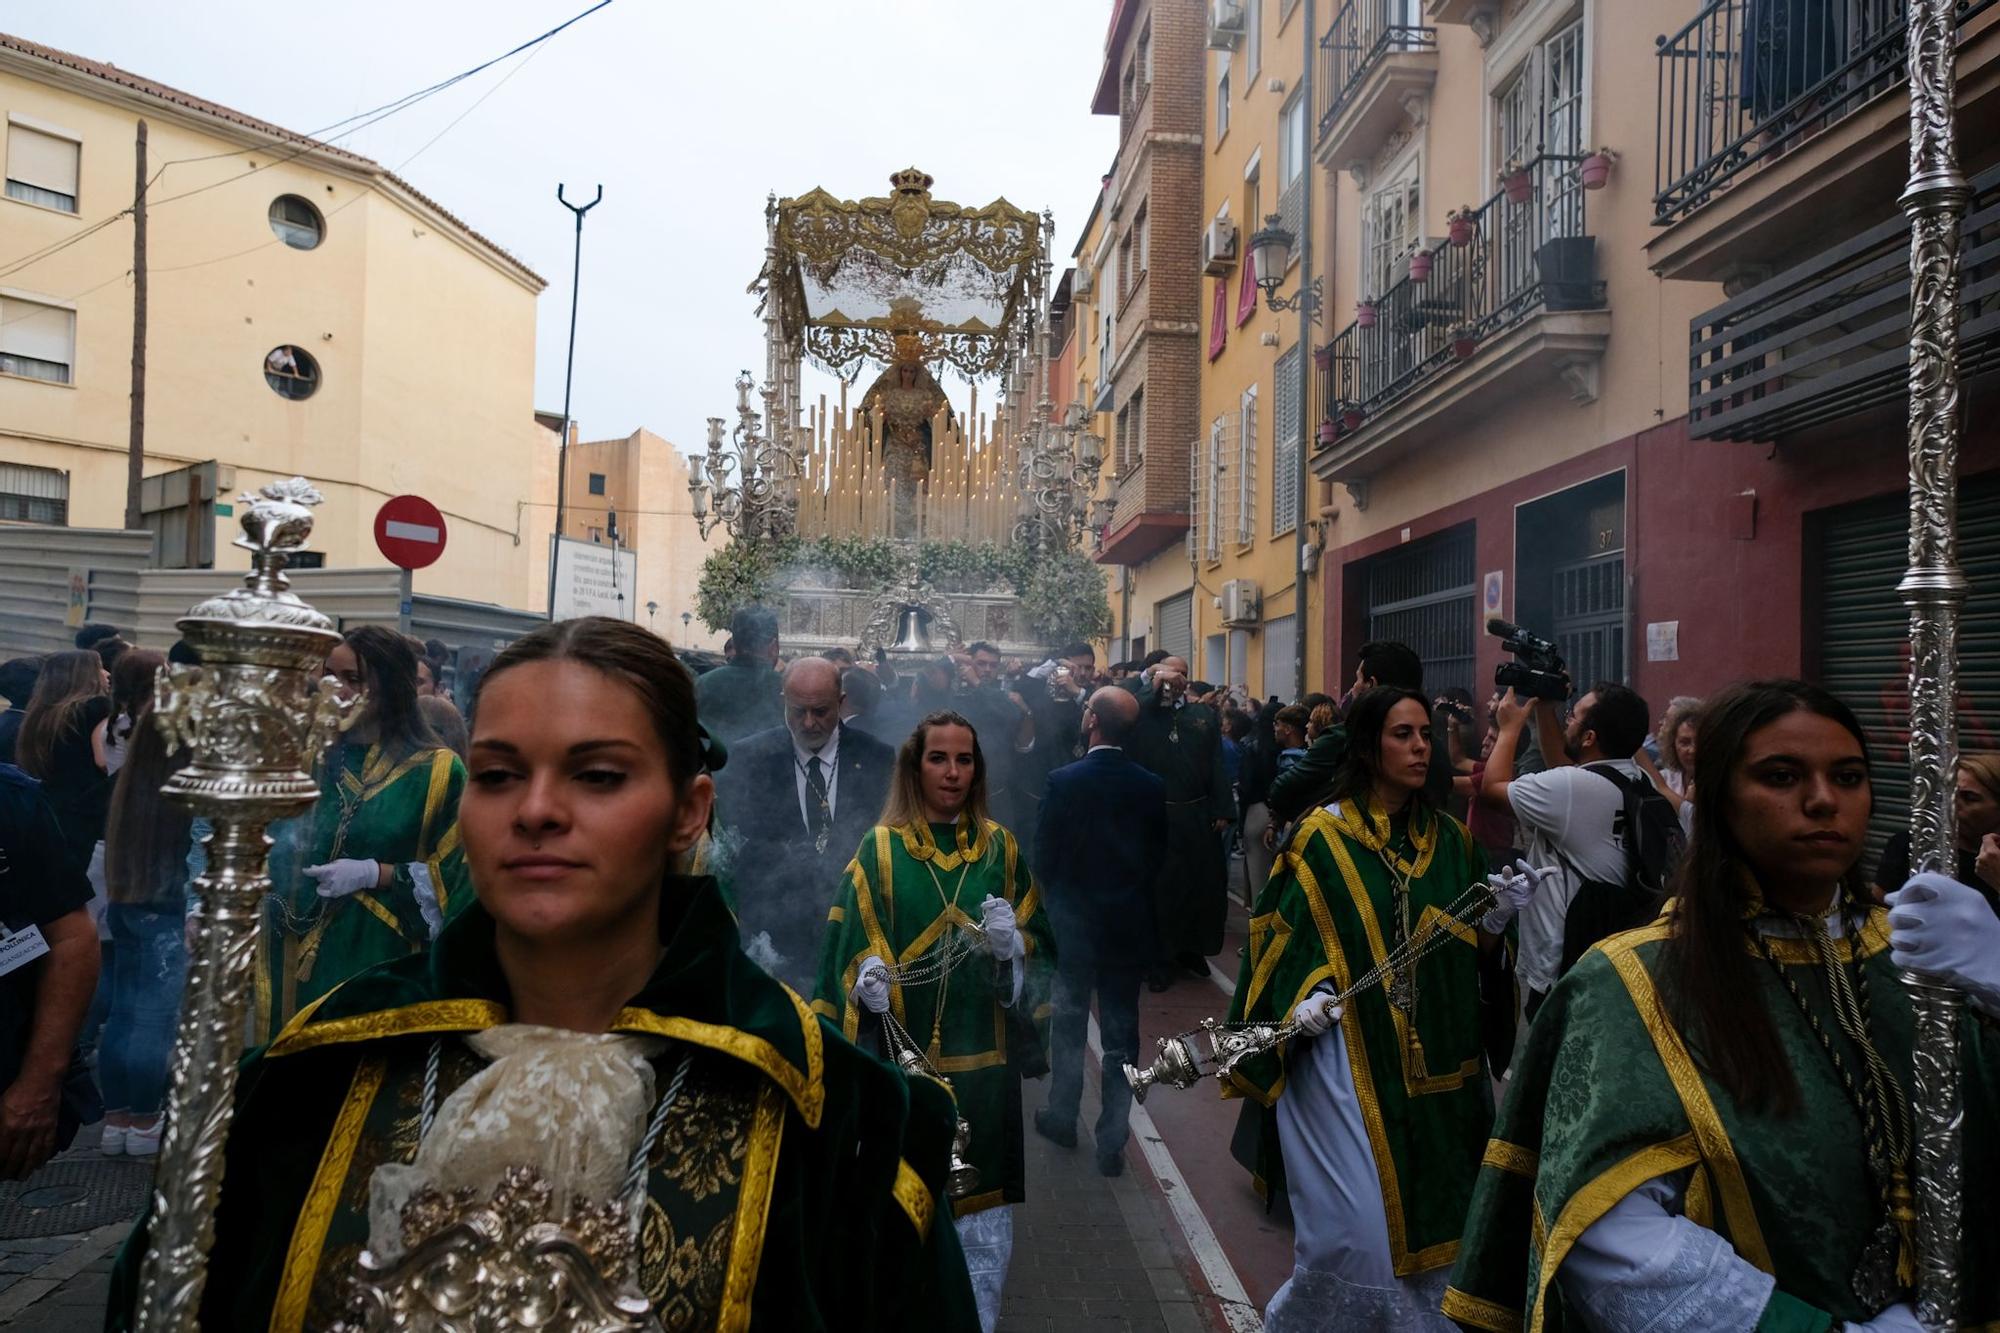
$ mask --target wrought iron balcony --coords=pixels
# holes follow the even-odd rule
[[[1397,52],[1422,52],[1434,55],[1437,48],[1436,28],[1420,25],[1422,0],[1346,0],[1321,38],[1316,82],[1322,100],[1318,123],[1318,137],[1324,142],[1340,119],[1355,105],[1370,76]]]
[[[1329,444],[1360,431],[1423,388],[1478,358],[1480,348],[1544,312],[1603,309],[1605,291],[1595,275],[1594,239],[1587,230],[1586,196],[1575,171],[1582,157],[1542,155],[1527,165],[1528,189],[1502,190],[1473,211],[1459,235],[1428,252],[1428,272],[1422,262],[1358,311],[1356,321],[1335,335],[1321,355],[1321,399],[1326,406],[1320,444]]]
[[[1672,36],[1658,38],[1655,222],[1664,225],[1694,212],[1764,162],[1789,152],[1905,80],[1907,0],[1705,0],[1695,18]],[[1996,0],[1958,0],[1960,25],[1993,5]]]
[[[1903,400],[1907,390],[1910,287],[1908,221],[1896,215],[1866,233],[1828,249],[1694,319],[1691,332],[1689,433],[1696,438],[1767,442]],[[1960,371],[1966,377],[2000,367],[2000,167],[1974,178],[1975,199],[1963,229]]]

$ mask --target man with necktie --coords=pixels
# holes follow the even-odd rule
[[[723,830],[719,871],[733,895],[746,948],[776,976],[804,993],[812,990],[821,933],[841,875],[860,840],[881,813],[896,760],[893,748],[840,719],[843,695],[839,665],[818,656],[794,661],[782,676],[783,724],[751,734],[732,745],[729,762],[717,777],[717,818]]]

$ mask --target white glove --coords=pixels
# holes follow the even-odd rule
[[[317,895],[327,899],[341,898],[363,891],[379,887],[381,868],[376,860],[348,859],[337,859],[321,865],[305,867],[303,873],[317,881]]]
[[[1299,1004],[1293,1013],[1292,1020],[1309,1036],[1316,1037],[1325,1033],[1341,1020],[1345,1008],[1331,992],[1316,991]]]
[[[1918,1317],[1913,1303],[1899,1303],[1884,1310],[1874,1318],[1864,1323],[1849,1322],[1842,1326],[1853,1333],[1926,1333],[1925,1326]]]
[[[988,950],[995,959],[1003,962],[1022,957],[1025,951],[1017,926],[1013,906],[1003,898],[988,896],[982,902],[982,928],[985,934]]]
[[[1965,989],[1976,1004],[1990,1014],[2000,1014],[2000,921],[1985,898],[1976,890],[1942,874],[1927,872],[1915,876],[1888,898],[1891,957],[1896,966],[1939,976]]]
[[[1505,870],[1489,875],[1486,881],[1494,893],[1495,904],[1480,921],[1480,929],[1491,935],[1500,935],[1527,904],[1543,880],[1554,872],[1523,865],[1512,871]]]
[[[851,994],[852,998],[869,1012],[879,1016],[889,1011],[891,987],[887,968],[880,956],[868,955],[860,964]]]

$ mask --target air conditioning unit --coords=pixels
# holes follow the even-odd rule
[[[1221,621],[1226,627],[1254,627],[1261,624],[1261,590],[1254,580],[1235,579],[1225,581],[1221,590]]]
[[[1227,272],[1237,260],[1238,231],[1233,219],[1217,218],[1208,225],[1204,232],[1202,246],[1202,260],[1204,271],[1210,275],[1219,275]]]
[[[1236,0],[1211,0],[1208,22],[1206,46],[1212,50],[1234,50],[1244,35],[1246,24],[1244,7]]]
[[[1072,297],[1078,299],[1086,297],[1091,293],[1093,284],[1093,271],[1086,267],[1078,267],[1072,285]]]

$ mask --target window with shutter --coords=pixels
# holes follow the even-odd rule
[[[78,212],[80,145],[77,141],[36,130],[20,124],[10,124],[8,128],[8,149],[5,188],[8,197],[25,202],[70,213]]]
[[[1255,533],[1255,478],[1259,444],[1258,386],[1253,384],[1244,391],[1241,400],[1241,426],[1236,466],[1237,474],[1234,488],[1236,503],[1235,539],[1239,546],[1253,541]]]
[[[71,384],[74,355],[75,315],[71,310],[12,297],[0,298],[0,372],[61,384]]]
[[[1295,530],[1298,520],[1298,479],[1301,439],[1300,410],[1303,387],[1301,348],[1296,344],[1276,361],[1274,397],[1271,536],[1276,537]]]

